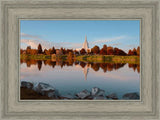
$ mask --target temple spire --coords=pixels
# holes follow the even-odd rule
[[[85,42],[87,42],[87,36],[85,36]]]
[[[87,51],[89,48],[89,46],[87,40],[87,36],[85,36],[85,40],[82,47],[83,48]]]

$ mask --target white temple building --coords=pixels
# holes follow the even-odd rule
[[[83,48],[87,51],[89,49],[89,45],[87,41],[87,36],[85,36],[85,40],[82,47]]]
[[[87,36],[85,36],[85,40],[82,46],[82,48],[78,48],[75,50],[80,51],[83,47],[87,53],[88,49],[90,52],[89,44],[87,40]]]

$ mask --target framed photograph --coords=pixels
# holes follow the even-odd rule
[[[20,20],[20,33],[21,37],[20,40],[21,44],[20,55],[20,60],[21,64],[20,68],[20,100],[42,100],[46,99],[51,100],[118,100],[140,100],[140,45],[140,20]],[[39,36],[47,36],[44,39]],[[33,34],[37,32],[37,36]]]
[[[70,0],[66,1],[62,0],[44,1],[33,0],[27,1],[13,1],[1,0],[1,72],[1,103],[2,109],[0,115],[1,119],[74,119],[148,119],[160,120],[159,103],[159,54],[159,13],[158,9],[160,5],[160,0],[134,1],[131,0],[127,1],[120,0],[114,1],[102,0],[88,1],[79,1]]]

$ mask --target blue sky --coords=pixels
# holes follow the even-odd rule
[[[89,44],[90,49],[91,48],[95,45],[98,45],[101,49],[104,44],[108,46],[110,46],[117,47],[126,51],[126,53],[129,49],[133,49],[135,47],[139,46],[140,42],[140,21],[138,20],[21,20],[20,22],[21,48],[24,49],[29,45],[33,48],[37,48],[38,44],[41,43],[43,49],[46,48],[50,48],[53,46],[56,48],[64,47],[65,48],[71,48],[75,49],[77,48],[81,48],[83,43],[85,39],[85,35],[87,36],[87,40]]]

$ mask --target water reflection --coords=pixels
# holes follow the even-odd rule
[[[87,62],[89,63],[79,61],[69,60],[63,61],[57,60],[59,61],[45,60],[41,60],[25,59],[21,60],[23,59],[20,60],[21,64],[25,62],[27,67],[31,67],[31,65],[37,65],[39,71],[40,71],[42,67],[47,65],[52,67],[53,69],[55,66],[59,66],[63,69],[64,66],[71,66],[75,65],[76,66],[78,65],[82,67],[83,68],[83,72],[85,77],[85,80],[87,80],[87,75],[89,71],[89,68],[91,68],[95,71],[97,72],[98,71],[101,69],[102,69],[104,73],[108,71],[109,72],[115,70],[117,70],[123,67],[126,63],[93,63]],[[140,65],[138,64],[129,64],[128,62],[128,67],[132,69],[133,69],[134,73],[135,72],[137,71],[139,74],[140,70]]]

